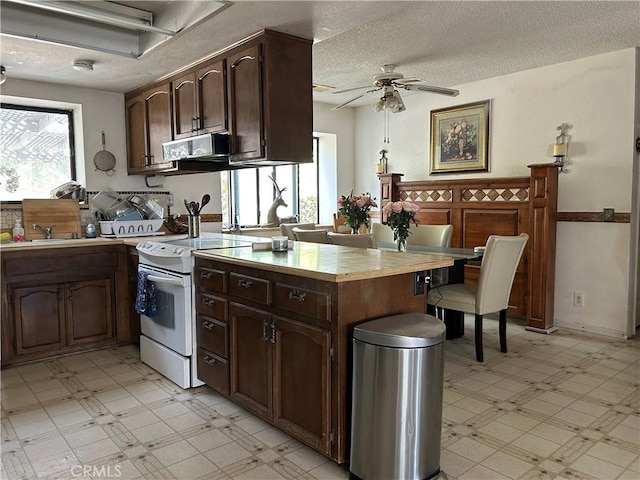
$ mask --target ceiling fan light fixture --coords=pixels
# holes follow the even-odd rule
[[[384,110],[387,110],[393,113],[397,113],[407,110],[400,95],[398,91],[394,90],[393,92],[386,92],[374,105],[374,109],[376,112],[380,112]]]
[[[94,60],[78,60],[73,62],[72,67],[74,70],[84,72],[88,72],[93,71]]]

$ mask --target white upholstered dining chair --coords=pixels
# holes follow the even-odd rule
[[[448,224],[446,225],[412,225],[410,229],[410,234],[407,239],[407,243],[410,245],[418,245],[434,247],[449,247],[450,245],[453,231],[453,225]]]
[[[293,229],[297,228],[309,230],[315,230],[316,228],[315,223],[284,223],[280,224],[281,235],[286,236],[291,240],[296,240],[295,234],[293,233]]]
[[[297,241],[309,242],[314,243],[328,243],[327,234],[327,230],[323,229],[312,230],[302,229],[297,227],[293,227],[293,232]]]
[[[327,232],[328,242],[335,245],[349,246],[361,248],[370,248],[374,249],[377,248],[376,241],[373,234],[356,234],[358,235],[331,232]]]
[[[387,243],[391,244],[395,242],[393,236],[393,230],[388,226],[384,224],[380,223],[372,223],[372,233],[377,243]]]
[[[485,251],[482,260],[478,285],[468,285],[463,283],[451,284],[435,288],[429,291],[427,298],[428,304],[436,307],[436,313],[441,308],[475,315],[475,325],[474,329],[476,356],[477,361],[483,362],[482,327],[483,315],[491,313],[499,312],[499,330],[500,352],[507,353],[506,332],[506,317],[509,297],[518,265],[528,239],[528,235],[524,233],[518,236],[506,236],[490,235],[487,241]]]

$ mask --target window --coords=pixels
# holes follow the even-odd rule
[[[69,110],[33,107],[8,104],[2,104],[0,110],[0,201],[20,201],[24,198],[49,198],[52,190],[57,186],[76,179],[73,126],[73,112]]]
[[[282,198],[287,205],[278,206],[275,211],[279,218],[297,216],[298,222],[318,222],[318,138],[313,138],[313,163],[294,165],[272,166],[242,169],[221,173],[223,225],[254,226],[269,224],[269,214],[277,194],[276,186],[283,191]]]

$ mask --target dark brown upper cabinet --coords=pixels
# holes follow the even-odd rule
[[[173,174],[223,170],[257,166],[312,162],[312,140],[313,118],[311,40],[301,38],[269,30],[263,30],[213,55],[203,62],[168,79],[168,83],[152,88],[142,87],[126,95],[128,174]],[[162,161],[162,143],[191,136],[217,132],[229,132],[231,143],[229,162],[179,162],[167,163]]]
[[[163,162],[162,143],[172,141],[171,92],[169,82],[144,91],[126,101],[127,158],[128,174],[152,174],[157,171],[173,167],[172,163]]]
[[[230,164],[269,165],[284,163],[312,163],[312,135],[313,123],[311,41],[267,30],[229,52],[227,59],[227,68],[231,145]]]
[[[207,133],[223,132],[227,130],[227,105],[224,60],[217,60],[201,67],[172,81],[173,103],[174,137],[176,139]]]

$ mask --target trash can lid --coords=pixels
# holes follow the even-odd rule
[[[431,315],[418,313],[408,313],[385,317],[360,324],[354,328],[354,338],[367,343],[386,347],[407,348],[420,348],[433,346],[445,341],[446,327],[442,321]]]

